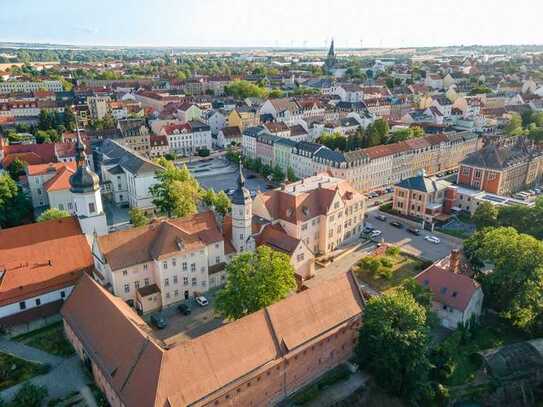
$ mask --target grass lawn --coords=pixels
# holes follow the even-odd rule
[[[66,357],[73,355],[75,351],[65,336],[62,321],[58,322],[31,332],[16,337],[13,339],[26,345],[37,348],[51,354],[59,356]]]
[[[366,283],[373,288],[380,291],[385,291],[398,286],[405,280],[413,277],[423,270],[426,266],[424,262],[416,258],[404,254],[400,254],[395,256],[391,256],[387,255],[383,256],[391,260],[392,264],[392,274],[390,279],[377,275],[367,270],[363,270],[360,266],[360,264],[355,268],[358,279]]]
[[[49,370],[48,366],[30,362],[24,360],[16,357],[10,354],[0,352],[0,390],[3,390],[29,379],[40,374],[45,374]]]
[[[477,372],[481,366],[481,361],[479,357],[476,357],[476,352],[526,340],[529,338],[523,333],[515,329],[506,321],[496,316],[488,315],[482,318],[480,326],[473,329],[463,337],[461,332],[457,331],[443,341],[441,345],[448,346],[452,349],[453,361],[453,370],[451,375],[447,380],[446,384],[450,386],[462,385],[471,382],[475,377]]]
[[[463,230],[461,230],[438,228],[437,230],[442,233],[461,239],[466,239],[468,238],[473,234]]]

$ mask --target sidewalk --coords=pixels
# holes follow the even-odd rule
[[[10,353],[22,359],[34,362],[51,365],[52,368],[62,363],[65,359],[61,357],[49,354],[40,350],[15,341],[9,340],[5,338],[0,338],[0,352]]]
[[[328,407],[333,405],[338,402],[342,401],[353,393],[359,388],[367,383],[368,377],[364,373],[356,372],[350,376],[348,380],[338,383],[327,388],[321,393],[317,399],[309,403],[306,407]]]

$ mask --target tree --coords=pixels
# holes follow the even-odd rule
[[[217,294],[216,307],[220,314],[229,319],[238,319],[272,304],[286,297],[296,286],[293,267],[290,262],[289,256],[265,246],[261,246],[254,252],[245,252],[236,256],[226,267],[227,281],[225,287]]]
[[[32,208],[29,200],[11,177],[7,174],[0,175],[0,227],[9,227],[19,225],[26,218],[30,218]]]
[[[297,177],[295,175],[294,170],[290,167],[288,167],[287,170],[287,178],[289,182],[293,182],[297,181]]]
[[[139,208],[133,208],[129,210],[129,218],[131,223],[136,227],[142,226],[148,224],[150,221],[143,210]]]
[[[243,80],[237,80],[227,85],[226,85],[224,90],[227,95],[233,96],[239,99],[244,99],[248,97],[257,97],[264,98],[268,95],[268,91],[264,88],[256,85],[250,82]]]
[[[272,177],[273,181],[278,183],[283,181],[285,179],[285,175],[281,168],[277,165],[273,168],[272,175]]]
[[[7,169],[8,172],[12,178],[16,181],[18,181],[20,176],[25,174],[25,163],[17,158],[10,163],[10,164]]]
[[[487,275],[478,276],[478,279],[482,284],[486,302],[518,328],[539,335],[543,332],[543,242],[529,235],[518,233],[514,228],[508,227],[486,228],[475,234],[465,241],[466,254],[472,263],[479,267],[484,262],[491,262],[495,270]]]
[[[497,225],[497,221],[499,210],[496,206],[488,202],[484,202],[478,206],[471,219],[478,229],[481,229],[485,227],[493,227]]]
[[[197,213],[197,204],[200,198],[200,188],[198,183],[192,176],[186,166],[178,169],[171,161],[161,158],[157,161],[163,168],[163,170],[158,171],[156,175],[157,183],[150,188],[151,195],[153,196],[153,203],[160,211],[170,217],[182,217]]]
[[[506,134],[513,136],[521,135],[523,130],[522,125],[522,117],[517,113],[511,113],[511,118],[508,124],[506,125],[505,130]]]
[[[433,295],[430,289],[419,284],[414,278],[410,278],[404,282],[400,288],[408,292],[416,300],[418,304],[425,308],[428,315],[430,315],[432,307],[432,303]]]
[[[421,388],[426,386],[430,365],[428,358],[429,346],[429,332],[426,309],[418,303],[412,295],[405,290],[397,290],[380,296],[371,298],[368,302],[365,309],[364,318],[355,352],[361,366],[365,366],[374,376],[378,384],[389,392],[412,400],[416,398]]]
[[[214,207],[217,212],[224,215],[230,210],[231,206],[231,202],[230,200],[224,191],[220,191],[219,193],[215,193],[213,189],[211,188],[202,192],[202,201],[206,206],[210,207]]]
[[[43,222],[51,220],[64,218],[70,216],[70,213],[68,211],[57,209],[59,208],[50,208],[45,211],[37,218],[37,222]]]

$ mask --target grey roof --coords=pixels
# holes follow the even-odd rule
[[[322,145],[310,142],[300,141],[296,146],[297,150],[308,152],[308,153],[313,154],[323,147]]]
[[[513,146],[503,147],[499,147],[494,144],[490,144],[478,151],[470,154],[461,162],[463,164],[476,167],[493,169],[497,170],[501,170],[513,165],[530,160],[531,159],[542,154],[519,140],[519,142]]]
[[[257,126],[253,127],[247,127],[243,132],[243,134],[251,137],[255,137],[259,134],[264,131],[264,128],[261,126]]]
[[[420,174],[414,177],[408,178],[403,180],[396,184],[398,187],[425,192],[435,192],[446,188],[450,183],[446,181],[438,180]]]
[[[117,165],[116,166],[109,168],[107,171],[112,174],[123,174],[124,172],[121,166]]]
[[[190,121],[189,123],[191,126],[193,132],[199,132],[208,131],[210,130],[210,126],[200,121]]]
[[[346,162],[344,154],[341,152],[332,150],[324,147],[320,149],[314,154],[314,157],[323,159],[324,160],[335,162],[337,163]]]
[[[114,140],[108,139],[103,142],[100,152],[108,158],[102,162],[103,164],[110,163],[115,163],[115,162],[125,170],[135,175],[152,172],[153,173],[163,168],[147,159],[141,156],[132,150],[119,144]]]
[[[280,137],[279,139],[275,141],[275,144],[278,144],[293,148],[296,147],[297,143],[296,141],[286,138]]]
[[[341,118],[340,122],[343,127],[352,127],[359,126],[360,124],[357,120],[351,117],[347,117],[342,119]]]

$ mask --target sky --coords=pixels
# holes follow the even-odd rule
[[[293,47],[324,47],[333,37],[338,48],[435,46],[456,45],[543,44],[543,0],[461,0],[449,1],[419,0],[205,0],[0,0],[0,42],[26,42],[83,45],[196,47],[247,47],[270,46]]]

